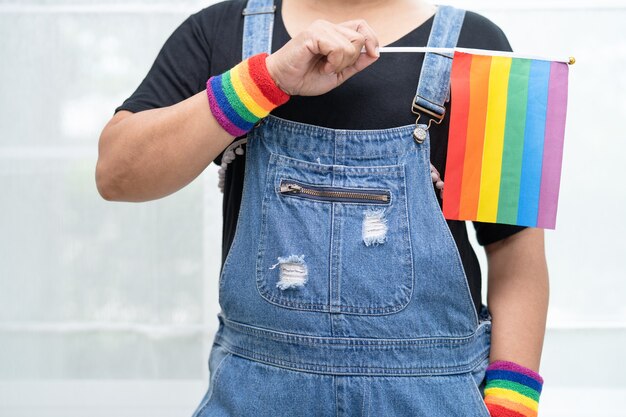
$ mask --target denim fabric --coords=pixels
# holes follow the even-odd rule
[[[453,54],[449,53],[443,54],[428,52],[425,56],[416,93],[415,104],[442,116],[445,112],[444,104],[449,96],[451,61]],[[428,46],[446,48],[452,48],[456,47],[465,14],[465,10],[447,6],[439,6],[428,41]]]
[[[340,376],[301,372],[270,365],[233,354],[217,344],[213,347],[211,361],[214,371],[211,375],[209,391],[196,411],[195,416],[235,417],[274,417],[278,416],[293,417],[349,416],[370,417],[404,417],[411,416],[430,417],[471,416],[490,417],[481,395],[477,388],[474,375],[463,374],[419,377],[351,376]]]
[[[193,417],[252,416],[354,416],[489,417],[481,395],[490,347],[491,318],[485,305],[477,316],[458,251],[439,206],[430,176],[430,136],[421,144],[412,139],[414,124],[386,129],[366,130],[333,129],[288,120],[269,114],[248,133],[242,200],[234,239],[221,270],[219,284],[219,325],[209,357],[210,385]],[[247,14],[249,33],[244,37],[243,56],[271,50],[271,37],[266,36],[272,23],[272,14]],[[291,193],[286,184],[296,184],[322,194]],[[247,9],[272,7],[272,0],[259,0]],[[433,31],[446,32],[447,19],[438,19]]]
[[[273,28],[275,6],[272,0],[248,0],[247,4],[243,11],[244,15],[242,58],[243,60],[257,53],[266,52],[271,53],[271,43]]]

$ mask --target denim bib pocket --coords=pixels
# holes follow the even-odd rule
[[[404,165],[355,166],[321,164],[272,152],[269,159],[265,187],[263,193],[256,268],[257,288],[261,296],[271,303],[284,307],[301,310],[367,315],[389,314],[400,310],[408,304],[412,295],[414,282],[413,261],[409,229]]]

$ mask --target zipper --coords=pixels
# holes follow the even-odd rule
[[[387,190],[374,190],[366,192],[359,188],[328,187],[324,186],[314,186],[296,181],[281,179],[280,186],[280,193],[290,195],[301,195],[305,197],[319,200],[330,201],[363,202],[377,204],[387,204],[390,200],[390,192]]]

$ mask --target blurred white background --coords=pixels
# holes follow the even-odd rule
[[[159,200],[143,203],[105,202],[96,191],[94,176],[98,136],[115,109],[139,85],[167,37],[189,15],[213,3],[209,0],[0,0],[0,417],[73,417],[77,416],[156,417],[190,416],[206,389],[208,352],[217,326],[217,282],[220,264],[222,195],[217,186],[217,166],[212,163],[202,175],[179,192]],[[485,14],[504,30],[515,50],[541,55],[576,56],[577,64],[570,68],[570,95],[557,231],[546,231],[551,283],[551,304],[541,372],[546,381],[541,402],[542,416],[626,416],[626,253],[624,249],[626,200],[622,179],[626,178],[626,136],[622,125],[626,115],[626,1],[468,1],[448,2]]]

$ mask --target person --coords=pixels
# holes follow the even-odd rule
[[[449,85],[444,72],[429,70],[449,58],[433,53],[379,53],[380,46],[446,46],[511,51],[506,36],[498,26],[480,14],[417,0],[224,0],[190,15],[171,33],[139,87],[116,111],[101,133],[95,179],[99,193],[108,201],[146,201],[164,197],[186,186],[212,162],[222,167],[223,209],[222,263],[219,280],[219,327],[209,357],[210,385],[193,416],[345,416],[358,415],[483,416],[536,415],[543,381],[539,372],[548,303],[548,278],[542,229],[473,222],[478,242],[485,248],[488,264],[487,305],[481,303],[481,271],[463,221],[444,220],[436,183],[444,182],[450,99],[430,110],[412,105],[427,84],[446,99]],[[441,108],[442,123],[425,124]],[[426,133],[420,140],[412,135],[418,127]],[[236,139],[241,143],[237,153],[229,152]]]

